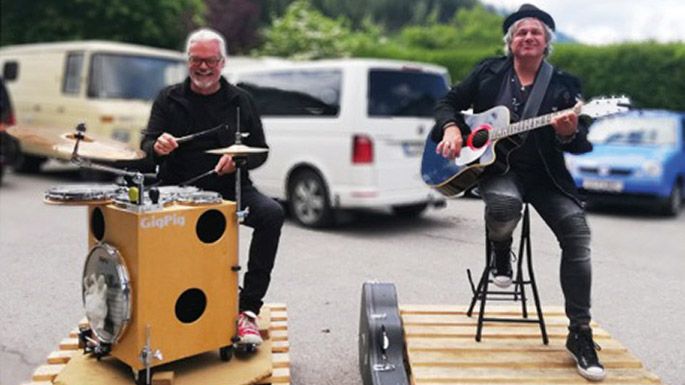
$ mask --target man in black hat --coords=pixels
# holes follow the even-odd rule
[[[533,131],[499,141],[497,148],[498,161],[486,168],[477,186],[485,203],[485,219],[489,240],[494,251],[493,282],[500,287],[508,287],[512,281],[511,250],[512,234],[521,217],[523,201],[532,205],[555,234],[561,248],[561,284],[565,298],[565,309],[570,322],[567,348],[575,360],[580,374],[589,380],[603,380],[605,371],[597,356],[590,326],[591,265],[590,260],[590,230],[574,183],[565,165],[563,152],[580,153],[591,151],[592,146],[587,139],[589,121],[573,112],[567,112],[555,117],[550,124]],[[476,114],[499,105],[508,107],[513,122],[573,107],[582,92],[578,78],[553,68],[544,59],[550,53],[555,27],[554,18],[531,4],[525,4],[505,19],[503,26],[506,56],[483,60],[465,79],[452,88],[436,107],[436,125],[431,136],[438,144],[436,151],[446,158],[453,159],[460,153],[464,140],[471,131],[461,111],[472,108]]]

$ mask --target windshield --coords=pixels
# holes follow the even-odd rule
[[[666,146],[675,144],[676,140],[676,120],[667,118],[644,118],[637,117],[633,118],[619,118],[600,120],[592,125],[588,139],[594,144],[628,145],[647,146]]]
[[[117,54],[100,54],[92,55],[92,60],[88,90],[88,97],[103,99],[130,99],[153,100],[163,87],[182,81],[187,72],[184,60],[146,56],[136,56]]]
[[[241,77],[238,86],[247,90],[254,98],[258,109],[263,116],[324,116],[332,117],[337,116],[340,109],[340,98],[342,78],[342,73],[338,70],[285,70],[263,73],[247,74]]]
[[[369,75],[368,110],[368,116],[420,117],[432,117],[437,100],[445,95],[449,89],[446,78],[440,74],[412,71],[390,70],[371,70]]]

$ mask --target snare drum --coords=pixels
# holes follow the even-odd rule
[[[80,205],[103,204],[110,203],[122,188],[113,184],[74,184],[72,185],[65,185],[52,187],[46,191],[44,198],[45,202],[50,204],[67,205]]]
[[[158,188],[160,195],[160,201],[173,203],[177,201],[182,196],[198,192],[201,190],[194,186],[180,186],[170,185],[168,186],[161,186]]]
[[[219,193],[211,191],[196,191],[191,193],[180,194],[176,200],[177,204],[186,205],[204,205],[222,203],[222,197]]]

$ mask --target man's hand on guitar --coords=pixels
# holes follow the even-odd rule
[[[578,119],[578,115],[572,110],[568,111],[551,119],[551,124],[555,131],[558,136],[564,138],[570,137],[574,135],[577,131]]]
[[[442,141],[437,145],[436,149],[436,153],[439,154],[448,159],[454,159],[459,156],[463,143],[461,132],[456,124],[450,124],[445,128]]]

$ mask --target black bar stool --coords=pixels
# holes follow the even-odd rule
[[[525,202],[523,213],[523,220],[520,239],[516,273],[513,290],[489,290],[489,284],[491,283],[490,272],[494,265],[494,255],[486,232],[486,248],[485,267],[476,288],[474,284],[470,269],[466,270],[473,294],[472,300],[466,316],[471,317],[476,303],[480,299],[480,308],[475,339],[480,343],[482,335],[483,323],[488,322],[533,323],[539,324],[543,342],[546,346],[549,343],[533,269],[530,230],[529,204]],[[487,300],[504,301],[508,300],[521,302],[522,318],[484,317]],[[529,285],[532,291],[538,318],[529,318],[528,315],[525,285]],[[524,280],[522,267],[524,258],[526,259],[528,279]]]

